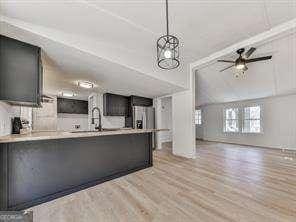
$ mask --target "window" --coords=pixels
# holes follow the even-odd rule
[[[237,108],[226,108],[224,112],[224,132],[239,132],[239,109]]]
[[[261,107],[259,106],[254,106],[250,107],[245,107],[244,110],[243,117],[244,115],[243,124],[243,132],[248,133],[260,133],[261,131]]]
[[[201,125],[202,121],[201,123],[201,110],[199,109],[200,110],[195,110],[195,124],[197,125]]]

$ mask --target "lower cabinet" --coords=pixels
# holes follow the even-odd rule
[[[67,138],[44,140],[9,143],[0,143],[0,211],[13,210],[22,210],[87,188],[112,179],[152,166],[152,133],[138,133],[136,134],[112,135],[81,138]]]

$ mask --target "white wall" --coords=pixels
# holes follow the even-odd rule
[[[190,80],[190,89],[182,92],[178,93],[172,95],[172,120],[173,118],[172,126],[173,150],[173,154],[181,156],[188,158],[196,158],[195,131],[195,124],[194,120],[195,108],[195,73],[192,72],[192,70],[189,70],[190,74],[189,76]]]
[[[95,125],[91,124],[91,112],[92,108],[96,106],[101,110],[102,120],[102,124],[103,128],[120,128],[125,127],[125,117],[123,116],[104,116],[103,113],[103,94],[91,94],[89,97],[89,114],[88,116],[89,128],[93,130]],[[96,110],[95,113],[95,117],[98,117],[98,114]],[[94,120],[96,121],[97,124],[98,122],[98,120]]]
[[[11,130],[11,125],[12,111],[12,107],[6,103],[0,102],[0,136],[2,136],[10,134]]]
[[[49,103],[41,103],[41,107],[37,108],[33,108],[32,114],[33,118],[33,122],[32,126],[33,130],[40,131],[56,131],[57,129],[57,97],[52,95],[47,95],[53,98],[53,101]]]
[[[162,129],[162,119],[161,121],[162,115],[161,116],[162,111],[161,102],[161,98],[155,98],[153,101],[153,105],[155,109],[155,128],[158,129]],[[162,148],[161,133],[162,132],[157,132],[155,133],[156,141],[156,149],[160,149]]]
[[[269,98],[246,101],[231,103],[203,106],[203,139],[213,141],[217,141],[235,143],[249,145],[278,148],[296,149],[296,95],[288,95],[290,96],[273,97]],[[260,104],[262,107],[263,117],[262,121],[264,133],[256,134],[230,133],[223,133],[223,109],[227,107],[242,107],[251,105]]]
[[[204,131],[203,127],[204,129],[203,125],[203,121],[201,125],[196,125],[196,139],[203,139],[204,137]],[[202,114],[202,119],[203,117],[203,112]]]
[[[175,155],[182,156],[188,158],[195,158],[195,135],[194,112],[194,106],[192,106],[192,96],[190,91],[187,91],[176,94],[174,94],[172,98],[172,103],[173,133],[173,154]]]
[[[77,131],[75,130],[85,131],[89,129],[88,120],[88,115],[86,114],[63,114],[59,113],[57,116],[57,127],[58,131]],[[75,125],[79,125],[81,127],[77,129],[76,130]]]
[[[27,107],[13,106],[3,102],[0,102],[0,136],[11,134],[12,126],[11,122],[13,117],[20,117],[29,121],[31,125],[32,121],[32,108]]]
[[[161,99],[161,124],[160,128],[167,129],[169,129],[169,131],[160,132],[160,138],[161,142],[171,142],[172,140],[172,97],[166,97]]]
[[[203,139],[204,135],[203,137],[203,110],[201,110],[202,120],[202,125],[195,125],[195,133],[196,139]],[[196,88],[198,87],[198,84],[200,80],[199,76],[200,77],[197,73],[197,72],[196,70],[195,77],[195,102],[197,105],[199,101],[198,101],[200,98],[202,96],[197,94],[200,92],[200,89]],[[198,108],[197,106],[195,110],[199,109]],[[194,114],[195,116],[195,113]]]

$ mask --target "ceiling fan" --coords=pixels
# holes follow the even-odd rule
[[[268,60],[272,58],[272,56],[266,56],[262,57],[254,58],[249,59],[250,56],[255,52],[256,48],[252,47],[245,53],[245,48],[238,49],[236,52],[240,55],[239,56],[235,61],[227,60],[218,60],[218,62],[232,63],[232,65],[221,70],[219,71],[222,72],[233,67],[234,67],[238,70],[244,72],[247,70],[248,70],[247,65],[249,63],[261,61]]]

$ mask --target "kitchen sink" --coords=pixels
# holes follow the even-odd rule
[[[122,130],[120,128],[103,128],[102,131],[115,131]]]
[[[114,131],[123,130],[120,128],[104,128],[100,131],[96,130],[82,131],[73,131],[70,133],[92,133],[101,132]]]

